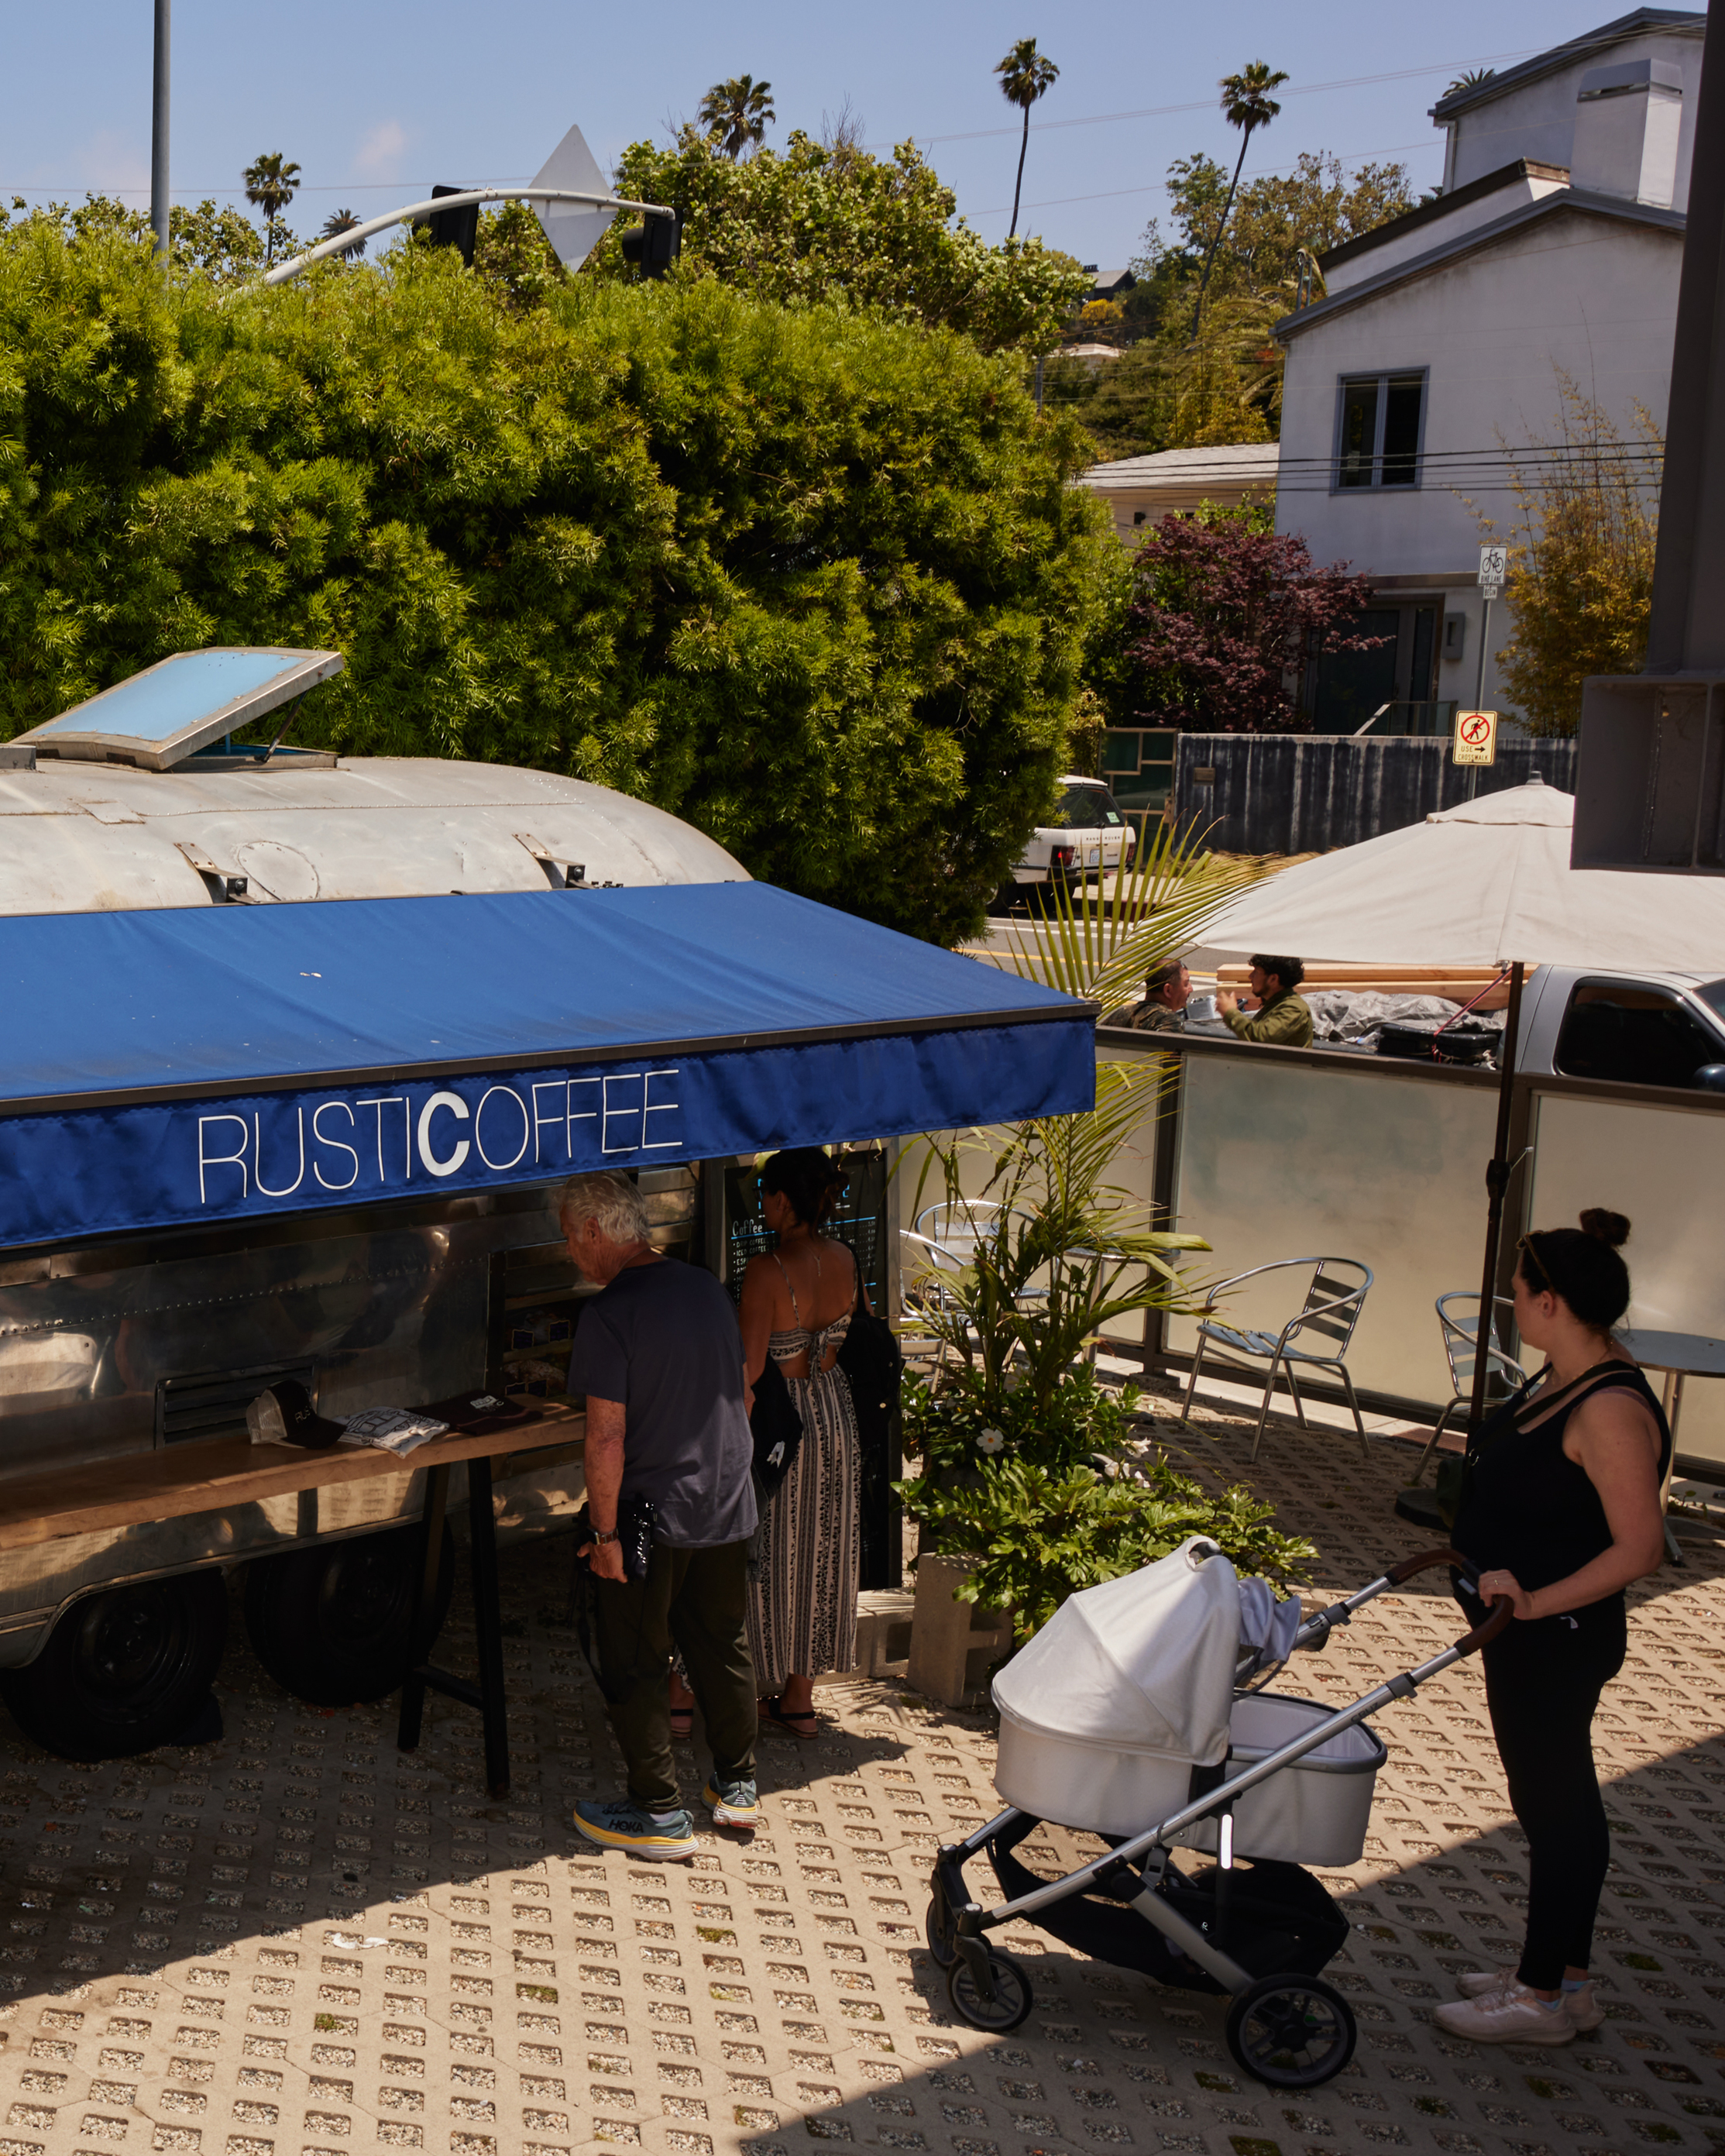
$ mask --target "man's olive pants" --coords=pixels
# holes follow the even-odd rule
[[[747,1635],[748,1541],[691,1550],[655,1545],[646,1578],[622,1584],[588,1578],[595,1651],[613,1728],[626,1759],[629,1796],[638,1804],[660,1814],[677,1808],[680,1801],[671,1746],[667,1685],[674,1649],[680,1650],[691,1686],[701,1712],[717,1778],[753,1779],[757,1723],[756,1681]]]

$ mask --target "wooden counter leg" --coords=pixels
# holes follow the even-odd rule
[[[449,1468],[444,1465],[429,1470],[424,1512],[424,1538],[420,1580],[415,1595],[409,1635],[411,1644],[408,1669],[403,1685],[398,1738],[398,1749],[413,1750],[419,1741],[426,1686],[424,1671],[430,1647],[429,1627],[437,1604]]]
[[[509,1794],[510,1774],[500,1599],[490,1461],[479,1457],[468,1462],[470,1559],[488,1791],[493,1800],[501,1800]]]

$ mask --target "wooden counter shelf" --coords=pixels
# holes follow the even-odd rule
[[[0,1553],[94,1531],[147,1523],[381,1476],[406,1476],[426,1470],[421,1563],[411,1627],[413,1646],[403,1689],[397,1743],[405,1751],[417,1747],[428,1688],[479,1710],[483,1717],[487,1787],[494,1799],[508,1794],[509,1768],[493,1496],[494,1479],[578,1456],[584,1442],[585,1414],[566,1406],[547,1404],[530,1420],[485,1435],[453,1435],[426,1442],[403,1459],[374,1446],[314,1451],[233,1438],[192,1442],[137,1455],[0,1477]],[[477,1682],[431,1665],[427,1615],[436,1608],[450,1470],[468,1464],[469,1557],[479,1672]]]
[[[531,1468],[539,1453],[577,1447],[584,1438],[584,1414],[564,1406],[549,1405],[535,1419],[482,1435],[458,1435],[429,1440],[403,1458],[373,1447],[337,1447],[319,1451],[254,1444],[243,1436],[191,1442],[138,1454],[0,1477],[0,1553],[90,1532],[143,1524],[385,1475],[401,1476],[484,1458],[494,1478]]]

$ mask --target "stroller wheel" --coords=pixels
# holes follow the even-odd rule
[[[925,1921],[925,1932],[929,1951],[936,1964],[943,1969],[950,1969],[957,1958],[953,1926],[950,1912],[942,1897],[937,1895],[931,1897]]]
[[[1226,2040],[1232,2055],[1241,2069],[1273,2087],[1302,2088],[1317,2087],[1339,2073],[1353,2055],[1358,2030],[1350,2006],[1338,1993],[1322,1981],[1291,1974],[1264,1977],[1234,1999],[1226,2023]]]
[[[971,2026],[991,2033],[1004,2033],[1017,2027],[1028,2016],[1034,2000],[1029,1977],[1019,1964],[1005,1955],[989,1951],[988,1965],[995,1996],[987,2000],[963,1958],[955,1960],[948,1974],[949,1996],[955,2012]]]

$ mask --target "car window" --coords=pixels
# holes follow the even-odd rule
[[[1564,1019],[1554,1059],[1557,1070],[1567,1075],[1620,1082],[1686,1087],[1693,1084],[1695,1072],[1703,1065],[1725,1061],[1725,1046],[1669,993],[1619,983],[1582,983],[1574,991]]]
[[[1707,983],[1697,988],[1695,993],[1711,1009],[1722,1017],[1725,1017],[1725,980]]]
[[[1110,794],[1101,787],[1075,787],[1066,789],[1057,805],[1050,822],[1056,827],[1086,829],[1120,827],[1125,818]]]

